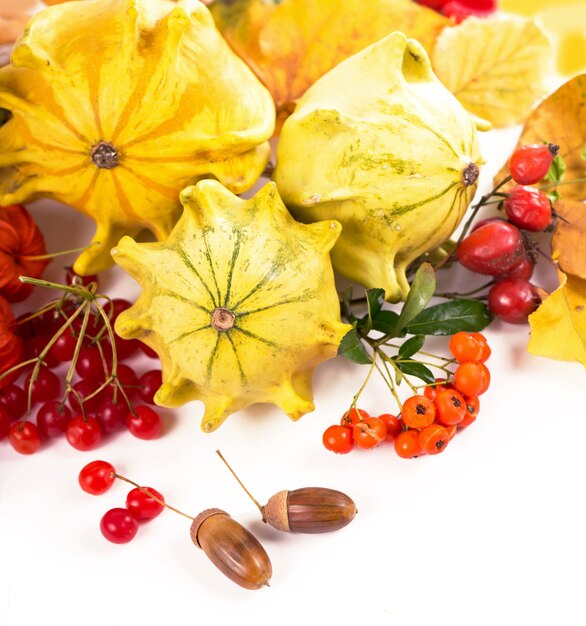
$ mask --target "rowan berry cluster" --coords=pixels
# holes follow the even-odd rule
[[[401,458],[411,458],[427,454],[437,454],[443,451],[459,429],[465,428],[476,420],[480,406],[478,397],[488,389],[490,382],[490,373],[485,364],[491,353],[486,339],[481,333],[458,332],[450,338],[449,347],[457,366],[451,379],[436,379],[435,383],[426,385],[421,395],[414,395],[405,400],[399,415],[383,414],[373,418],[364,410],[353,407],[343,415],[340,424],[328,427],[323,435],[323,444],[327,449],[340,454],[348,453],[356,446],[362,448],[372,448],[384,442],[394,442],[395,451]]]

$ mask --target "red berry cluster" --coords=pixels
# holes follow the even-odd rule
[[[127,494],[125,508],[119,507],[111,509],[105,513],[100,522],[100,529],[104,537],[113,543],[121,544],[130,542],[137,534],[140,522],[152,519],[158,516],[164,509],[164,497],[155,489],[148,487],[136,487]],[[127,480],[117,474],[113,466],[108,462],[98,460],[87,464],[79,473],[79,484],[84,491],[93,495],[100,495],[109,490],[116,478]]]
[[[457,23],[461,22],[465,19],[472,16],[477,17],[487,17],[496,11],[497,7],[497,0],[418,0],[419,4],[426,6],[448,17],[454,18]]]
[[[554,216],[550,200],[542,190],[530,186],[541,181],[548,172],[559,148],[551,144],[522,145],[514,152],[509,162],[510,176],[518,184],[509,194],[504,194],[503,207],[508,219],[490,218],[477,223],[470,234],[460,242],[455,253],[461,265],[474,272],[495,277],[488,293],[488,307],[495,316],[509,323],[524,323],[540,304],[540,298],[537,289],[530,281],[535,265],[534,246],[527,231],[534,232],[542,231],[551,227]]]
[[[451,352],[458,364],[452,380],[436,379],[435,384],[426,386],[422,395],[411,396],[404,402],[399,416],[384,414],[373,418],[365,410],[353,408],[344,414],[340,425],[333,425],[327,428],[323,435],[323,444],[327,449],[340,454],[348,453],[356,446],[363,448],[373,448],[384,441],[393,442],[398,455],[403,458],[411,458],[426,454],[437,454],[443,451],[459,428],[465,428],[475,421],[479,410],[479,396],[489,388],[490,374],[485,364],[491,353],[485,337],[479,333],[458,332],[451,337],[449,345]]]
[[[102,317],[92,310],[75,363],[74,374],[68,385],[66,374],[61,365],[71,364],[82,328],[81,314],[54,342],[44,357],[33,381],[35,370],[30,367],[20,369],[15,375],[25,378],[22,386],[12,382],[0,389],[0,439],[6,438],[16,451],[23,454],[32,454],[40,448],[42,440],[64,435],[73,448],[84,451],[96,448],[104,436],[126,428],[135,436],[144,439],[153,439],[161,435],[162,419],[151,407],[154,395],[161,384],[161,371],[157,369],[146,371],[139,376],[134,368],[122,362],[128,360],[140,349],[144,350],[143,344],[135,340],[127,341],[115,336],[116,365],[114,378],[112,345]],[[53,308],[39,315],[32,312],[21,315],[14,326],[14,331],[24,345],[25,361],[38,359],[57,331],[78,305],[72,300],[65,300],[62,306]],[[104,308],[112,325],[121,312],[132,305],[126,299],[112,299]],[[68,269],[68,284],[86,284],[98,282],[96,277],[78,278]],[[34,408],[36,421],[22,418]]]

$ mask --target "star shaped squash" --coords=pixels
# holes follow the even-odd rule
[[[339,343],[350,327],[341,323],[339,306],[329,254],[340,233],[340,224],[332,220],[303,225],[292,218],[281,201],[274,183],[269,183],[250,200],[238,198],[216,181],[206,180],[182,191],[183,215],[167,239],[157,243],[138,243],[125,236],[112,251],[114,261],[138,281],[143,290],[135,305],[120,315],[116,322],[116,332],[125,338],[138,338],[156,351],[162,361],[163,383],[154,398],[158,405],[174,407],[199,399],[206,405],[202,426],[204,431],[214,431],[231,413],[257,402],[274,403],[295,420],[313,409],[311,380],[314,369],[320,363],[336,355]]]
[[[250,188],[266,166],[270,151],[268,142],[274,127],[274,107],[270,94],[221,37],[207,8],[196,0],[91,0],[55,5],[35,15],[14,50],[11,64],[0,70],[0,108],[9,112],[8,120],[0,125],[0,207],[48,197],[70,205],[98,223],[92,246],[78,258],[74,270],[82,275],[101,271],[111,264],[110,250],[124,234],[135,236],[143,229],[150,229],[160,240],[167,236],[181,213],[179,191],[203,178],[216,178],[237,194]]]

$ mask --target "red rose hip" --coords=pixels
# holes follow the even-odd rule
[[[513,189],[508,198],[504,199],[504,208],[510,222],[523,229],[531,231],[543,231],[551,225],[552,221],[552,210],[549,198],[541,190],[528,186],[518,186]]]
[[[496,221],[487,224],[475,230],[460,243],[456,250],[457,258],[462,265],[471,271],[486,275],[496,276],[506,274],[512,270],[525,254],[525,249],[523,237],[519,229],[512,224],[502,221]]]
[[[488,294],[488,306],[490,311],[496,316],[506,322],[519,324],[527,322],[528,316],[536,310],[540,303],[540,297],[535,287],[529,281],[519,278],[509,278],[500,281],[491,287]]]
[[[514,181],[522,185],[530,185],[538,183],[546,176],[553,161],[559,150],[559,146],[552,144],[527,144],[521,146],[513,153],[509,162],[509,171]]]

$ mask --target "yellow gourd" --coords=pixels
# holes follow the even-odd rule
[[[275,403],[294,420],[313,409],[311,378],[317,364],[336,355],[339,343],[350,327],[341,323],[339,306],[329,254],[340,233],[340,224],[332,220],[306,225],[295,222],[284,206],[273,183],[269,183],[250,200],[239,199],[216,181],[206,180],[184,190],[180,198],[186,210],[167,239],[161,242],[140,244],[125,236],[112,251],[113,259],[141,285],[142,291],[135,305],[120,315],[116,322],[116,332],[125,338],[138,338],[156,351],[162,362],[163,384],[154,397],[158,405],[174,407],[199,399],[206,405],[202,429],[213,431],[233,412],[258,402]]]
[[[136,235],[145,228],[164,240],[182,212],[178,197],[181,189],[203,178],[215,177],[237,194],[251,187],[267,164],[275,114],[270,94],[221,38],[206,7],[196,0],[89,0],[52,6],[34,16],[14,51],[11,65],[0,69],[0,105],[12,115],[0,128],[0,205],[9,205],[47,196],[70,205],[98,222],[92,246],[79,257],[74,268],[80,274],[94,273],[111,265],[109,250],[124,234]]]
[[[343,224],[342,234],[332,253],[333,267],[341,274],[367,287],[383,287],[388,301],[404,299],[410,289],[405,270],[416,258],[444,242],[457,226],[475,192],[480,162],[479,146],[475,126],[468,113],[433,74],[427,54],[420,44],[400,33],[394,33],[341,63],[317,81],[300,100],[295,111],[284,124],[278,146],[275,180],[285,203],[297,219],[306,222],[334,218]]]

